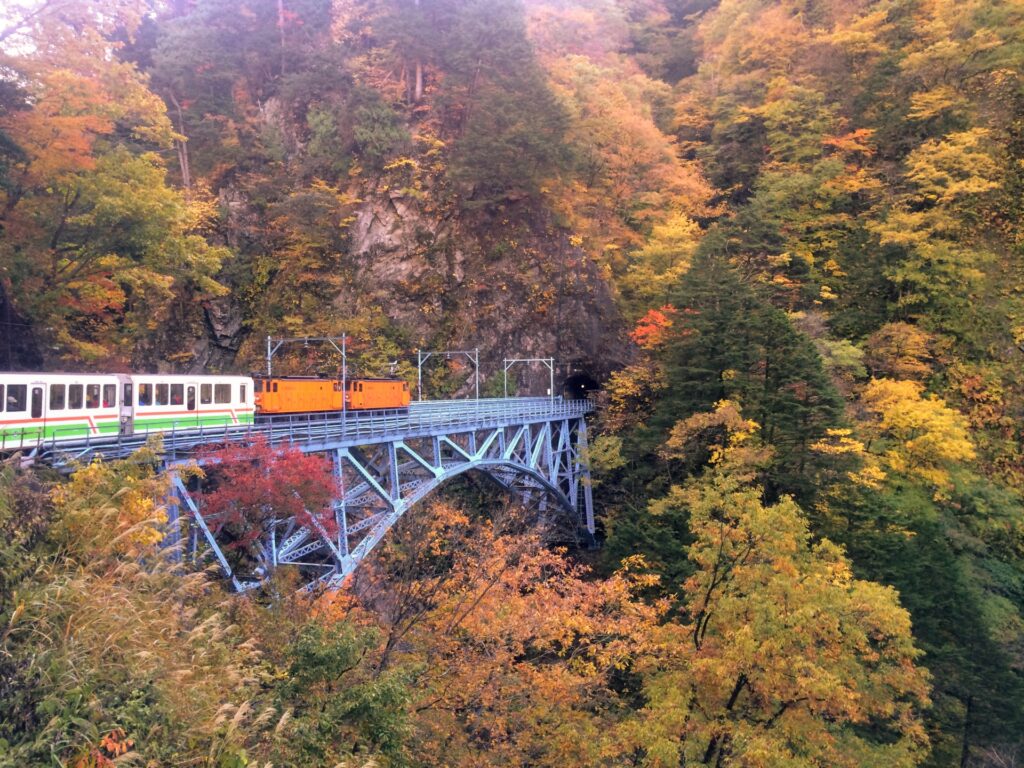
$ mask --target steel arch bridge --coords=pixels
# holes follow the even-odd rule
[[[163,433],[163,469],[170,474],[172,491],[168,499],[169,543],[181,545],[179,551],[198,566],[211,555],[237,591],[255,588],[279,566],[297,567],[308,586],[332,589],[342,584],[407,511],[443,484],[468,472],[481,473],[543,514],[569,524],[575,535],[592,540],[595,528],[589,466],[586,415],[592,408],[590,401],[543,398],[502,398],[494,399],[417,402],[406,411],[351,413],[344,416],[316,414],[271,419],[251,426]],[[253,548],[256,563],[245,572],[232,562],[202,508],[201,501],[181,472],[198,448],[214,443],[243,442],[261,435],[271,445],[293,444],[304,452],[329,455],[340,490],[333,509],[337,533],[329,532],[313,518],[306,527],[292,518],[270,521]],[[120,458],[146,444],[146,435],[63,446],[40,446],[34,457],[64,469],[91,457]],[[185,542],[180,540],[183,519],[187,522]]]

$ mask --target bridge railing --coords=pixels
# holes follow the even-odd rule
[[[501,423],[576,418],[590,411],[592,406],[588,401],[539,398],[492,398],[475,400],[415,401],[408,409],[298,414],[264,417],[255,423],[246,425],[198,426],[180,420],[165,428],[139,430],[130,435],[87,436],[83,439],[65,439],[57,428],[46,438],[39,437],[36,430],[26,429],[12,437],[9,432],[0,436],[0,450],[24,450],[39,455],[61,453],[66,456],[87,456],[100,452],[109,457],[126,455],[142,446],[152,435],[162,436],[166,452],[173,458],[179,453],[187,453],[204,444],[245,440],[263,436],[272,444],[284,442],[349,441],[354,442],[400,436],[424,435],[449,431],[453,428],[483,428]]]
[[[397,436],[449,432],[452,427],[491,426],[495,423],[580,417],[590,410],[590,405],[580,401],[552,401],[546,398],[523,398],[514,400],[444,401],[418,404],[407,411],[380,411],[350,415],[343,419],[337,418],[323,419],[313,415],[303,415],[274,420],[259,425],[272,440],[283,439],[289,440],[300,439],[310,441],[323,437],[357,439],[362,437],[378,439]]]

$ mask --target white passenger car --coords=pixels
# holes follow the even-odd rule
[[[0,451],[24,450],[43,443],[114,439],[119,435],[146,434],[253,423],[255,412],[252,378],[236,376],[190,376],[151,374],[76,374],[0,373]]]
[[[233,376],[203,376],[144,374],[132,374],[130,378],[135,391],[127,398],[133,402],[132,430],[134,434],[158,431],[178,430],[202,427],[228,426],[253,423],[255,412],[253,380],[249,377]]]

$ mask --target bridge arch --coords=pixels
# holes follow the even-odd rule
[[[256,587],[279,566],[298,566],[309,587],[335,588],[341,585],[405,513],[443,485],[468,472],[479,472],[546,513],[549,503],[587,539],[592,541],[594,523],[587,457],[587,432],[582,410],[572,410],[554,400],[549,407],[560,415],[549,418],[416,434],[384,436],[377,440],[341,441],[333,445],[318,441],[297,444],[303,451],[330,454],[340,490],[335,505],[336,535],[315,522],[308,528],[291,519],[275,521],[256,545],[252,572],[241,573],[234,570],[201,510],[201,500],[193,497],[179,477],[172,477],[174,492],[169,505],[173,523],[183,511],[192,524],[188,544],[195,558],[200,547],[215,556],[224,574],[239,591]]]
[[[528,480],[534,489],[545,494],[564,511],[572,514],[577,511],[562,490],[548,481],[542,474],[532,469],[520,466],[510,461],[481,461],[467,463],[446,472],[437,478],[436,484],[428,486],[421,494],[407,500],[407,508],[410,508],[425,498],[432,492],[439,489],[453,480],[468,473],[479,472],[510,491],[515,492],[511,478]]]

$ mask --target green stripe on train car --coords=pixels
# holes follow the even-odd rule
[[[153,417],[136,419],[134,423],[134,432],[177,430],[195,429],[201,427],[233,426],[235,423],[229,414],[215,414],[197,418],[189,417],[184,418],[176,417]],[[242,425],[255,423],[253,414],[239,414],[237,424]]]
[[[72,440],[96,436],[87,420],[79,422],[63,422],[53,425],[25,427],[10,427],[0,428],[0,445],[7,448],[15,447],[23,443],[33,444],[39,441],[41,437],[46,440]],[[178,418],[162,417],[137,419],[134,424],[135,433],[196,429],[202,427],[215,427],[232,426],[236,424],[228,414],[216,414],[197,418]],[[120,432],[119,420],[105,420],[96,422],[96,428],[100,436],[113,436]],[[238,414],[238,425],[254,424],[254,414]]]

